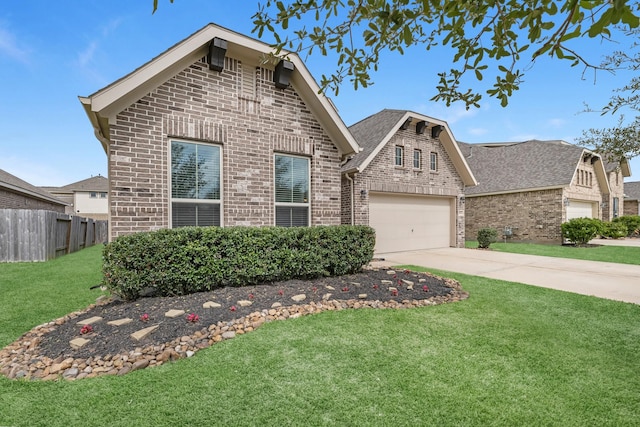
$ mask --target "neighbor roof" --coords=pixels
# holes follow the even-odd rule
[[[46,191],[31,184],[1,169],[0,170],[0,187],[34,198],[65,206],[68,204],[56,198]]]
[[[208,25],[119,80],[89,96],[79,98],[94,128],[95,135],[101,142],[106,153],[109,145],[109,125],[113,123],[117,114],[189,66],[207,55],[210,41],[216,37],[227,40],[227,56],[245,58],[259,64],[264,56],[274,52],[269,45],[254,39],[213,24]],[[348,155],[359,151],[359,147],[342,121],[333,105],[320,91],[319,87],[298,55],[290,52],[280,52],[296,66],[291,78],[291,84],[343,155]]]
[[[362,172],[396,133],[401,125],[408,119],[415,121],[426,121],[429,127],[436,125],[443,125],[443,130],[439,137],[441,143],[449,156],[462,179],[465,186],[475,186],[477,182],[458,145],[448,125],[445,121],[440,120],[407,110],[385,109],[360,121],[349,127],[350,131],[359,145],[362,147],[362,151],[354,155],[342,168],[342,173]]]
[[[640,181],[636,181],[634,182],[624,182],[624,190],[625,200],[636,200],[640,201]]]
[[[97,175],[83,180],[59,187],[40,187],[51,193],[62,193],[85,192],[89,191],[104,192],[108,191],[109,187],[109,183],[107,178],[101,175]]]
[[[597,179],[603,193],[608,194],[610,190],[606,177],[603,163],[599,155],[585,149],[560,140],[543,141],[532,140],[518,143],[480,144],[472,144],[460,143],[462,150],[465,154],[466,159],[479,182],[477,186],[464,191],[468,195],[483,195],[567,187],[571,184],[579,162],[585,154],[600,159],[594,164]]]

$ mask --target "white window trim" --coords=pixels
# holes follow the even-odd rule
[[[274,205],[273,225],[276,226],[276,209],[278,206],[287,207],[307,207],[307,223],[309,228],[311,225],[311,213],[312,209],[311,202],[311,158],[304,156],[296,155],[284,152],[274,152],[272,157],[273,163],[272,167],[273,175],[272,181],[273,183],[273,197]],[[308,203],[276,202],[276,175],[275,160],[276,156],[284,156],[303,159],[308,162],[307,178],[309,186],[309,194]]]
[[[168,228],[173,229],[172,206],[174,201],[187,203],[195,200],[199,203],[214,204],[220,204],[220,227],[224,227],[224,187],[223,158],[224,152],[223,147],[220,143],[194,141],[186,139],[176,138],[168,138],[168,147],[167,151],[168,155],[167,163],[168,167],[168,171],[167,175],[169,204],[168,215]],[[171,158],[172,154],[171,145],[173,141],[179,142],[209,146],[217,146],[220,150],[219,162],[220,178],[220,200],[196,199],[174,198],[172,196],[172,167]]]
[[[430,172],[437,172],[438,170],[438,154],[439,153],[431,151],[433,152],[430,152],[429,161],[429,168]],[[435,156],[435,168],[433,167],[434,165],[433,157]]]
[[[405,158],[404,160],[405,155],[405,151],[404,146],[400,145],[395,145],[394,148],[394,157],[393,162],[395,167],[401,168],[405,166]],[[397,153],[398,147],[401,151],[401,164],[397,164],[397,157],[398,159]]]
[[[420,170],[422,169],[423,161],[422,150],[418,149],[414,149],[413,153],[413,157],[412,161],[413,167],[415,170]],[[418,164],[417,168],[415,164],[416,159],[416,153],[419,153]]]

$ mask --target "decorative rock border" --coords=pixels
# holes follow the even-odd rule
[[[183,336],[165,344],[139,347],[129,353],[76,359],[59,357],[54,359],[37,354],[37,348],[42,336],[52,331],[59,325],[76,318],[96,306],[92,305],[84,310],[72,313],[56,320],[36,327],[25,334],[18,340],[0,351],[0,373],[11,379],[46,380],[75,380],[106,375],[123,375],[138,370],[193,356],[198,350],[206,348],[214,344],[255,330],[266,322],[298,318],[302,316],[327,311],[368,308],[383,309],[387,308],[396,309],[435,305],[467,299],[468,295],[456,280],[444,278],[445,284],[452,289],[452,293],[423,300],[404,300],[400,302],[393,300],[384,302],[359,299],[341,300],[329,300],[285,307],[279,307],[253,312],[247,316],[205,327],[190,336]],[[75,345],[83,345],[80,341]]]

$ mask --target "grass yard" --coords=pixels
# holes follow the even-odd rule
[[[460,274],[437,272],[458,279],[472,296],[464,302],[407,310],[360,310],[333,312],[267,324],[256,331],[213,346],[188,359],[118,377],[103,377],[73,382],[31,382],[0,379],[0,425],[27,426],[235,425],[294,426],[304,425],[411,426],[419,425],[510,426],[637,426],[640,401],[640,306]],[[6,343],[33,326],[85,305],[97,296],[86,290],[99,276],[99,253],[89,249],[46,264],[0,265],[0,312],[2,316],[2,343]],[[73,273],[87,277],[87,284],[77,280],[54,280],[54,276]],[[4,277],[12,270],[11,293],[6,292]],[[32,289],[26,295],[16,290],[20,286]]]
[[[490,250],[501,252],[546,256],[554,257],[618,263],[636,265],[640,265],[640,247],[607,246],[589,247],[580,247],[557,245],[551,245],[527,243],[514,243],[516,242],[504,243],[497,242],[490,245]],[[466,248],[478,248],[478,242],[476,241],[466,241]]]

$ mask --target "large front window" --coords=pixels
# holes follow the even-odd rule
[[[221,222],[221,178],[221,150],[219,146],[179,141],[171,141],[171,183],[172,227],[193,226],[219,226]]]
[[[310,191],[309,160],[306,158],[277,154],[275,157],[275,195],[276,225],[289,227],[294,226],[308,226],[310,206],[309,197]]]

